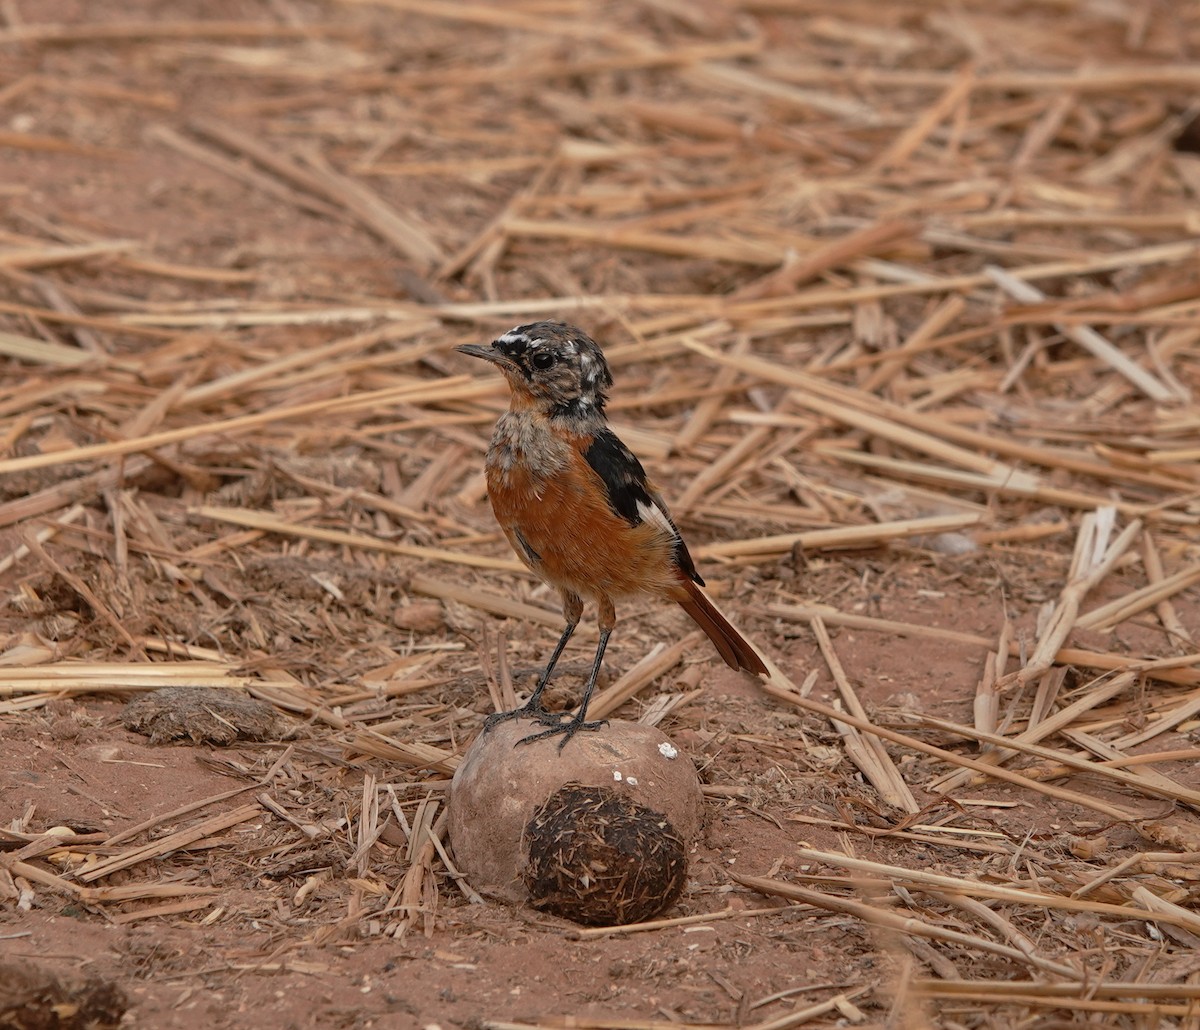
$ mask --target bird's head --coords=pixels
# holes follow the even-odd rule
[[[584,331],[565,323],[547,321],[518,326],[500,336],[489,346],[465,345],[458,348],[459,352],[490,361],[504,374],[512,390],[513,407],[533,408],[549,416],[585,421],[602,418],[608,389],[614,380],[600,347]]]

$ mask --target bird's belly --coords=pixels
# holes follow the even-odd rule
[[[654,522],[632,525],[609,507],[602,492],[581,473],[573,470],[546,478],[535,477],[520,467],[503,471],[488,470],[489,495],[497,520],[520,558],[547,582],[587,598],[606,596],[614,599],[645,593],[666,596],[679,578],[672,561],[674,543]]]

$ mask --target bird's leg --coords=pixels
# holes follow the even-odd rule
[[[561,720],[561,714],[547,711],[541,701],[541,697],[551,678],[555,666],[577,626],[583,607],[582,598],[564,591],[563,606],[567,624],[537,683],[533,693],[525,705],[509,711],[493,713],[485,719],[483,731],[487,732],[503,721],[520,718],[530,718],[549,726],[556,726]]]
[[[585,685],[578,712],[568,721],[554,726],[544,731],[526,737],[517,743],[524,744],[561,734],[563,738],[558,745],[560,751],[574,734],[580,730],[595,731],[606,725],[607,720],[586,722],[586,713],[602,666],[604,654],[615,623],[615,609],[611,600],[603,596],[600,600],[600,616],[601,632],[597,649],[589,676]]]

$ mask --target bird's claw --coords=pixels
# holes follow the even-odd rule
[[[579,731],[597,731],[607,725],[607,720],[584,722],[577,716],[568,722],[555,725],[548,729],[525,737],[518,741],[515,747],[561,734],[563,738],[557,746],[560,751],[564,748],[567,742]]]
[[[529,719],[550,727],[556,727],[561,723],[564,713],[558,713],[550,712],[541,705],[540,701],[536,703],[531,701],[520,707],[509,711],[492,713],[485,718],[482,732],[487,733],[501,723],[516,719]]]

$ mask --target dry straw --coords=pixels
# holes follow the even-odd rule
[[[820,939],[839,980],[742,988],[725,967],[633,1016],[555,999],[533,1023],[483,1010],[480,1026],[652,1028],[713,1025],[688,1006],[714,983],[729,997],[721,1023],[766,1030],[811,1024],[1014,1025],[1091,1014],[1117,1027],[1195,1026],[1200,791],[1195,786],[1200,657],[1196,652],[1200,445],[1195,124],[1197,15],[1190,5],[929,4],[575,4],[335,0],[318,22],[272,10],[255,21],[120,18],[62,24],[7,17],[0,42],[16,63],[0,88],[1,144],[15,155],[0,219],[0,587],[0,717],[26,740],[107,699],[179,685],[246,691],[284,712],[295,737],[208,754],[231,788],[136,814],[103,835],[61,831],[34,805],[0,828],[0,902],[31,918],[67,899],[120,924],[245,926],[246,906],[272,913],[270,952],[196,970],[327,971],[302,949],[424,934],[449,953],[479,939],[563,931],[499,914],[479,933],[455,909],[476,902],[445,837],[444,789],[489,707],[525,697],[562,623],[555,601],[514,559],[488,511],[480,468],[487,429],[506,402],[503,382],[461,362],[452,348],[537,317],[577,320],[602,338],[617,378],[610,411],[674,508],[712,593],[773,668],[758,696],[717,677],[707,642],[660,609],[624,603],[594,714],[657,722],[695,747],[715,822],[754,818],[777,862],[717,884],[706,856],[683,908],[654,923],[579,933],[581,949],[640,932],[685,967],[691,930],[768,955]],[[587,664],[567,652],[555,701],[569,702]],[[61,184],[65,165],[97,198],[85,218]],[[188,881],[203,866],[219,870],[224,894]],[[54,746],[85,772],[69,733]],[[757,891],[786,904],[744,909]]]

